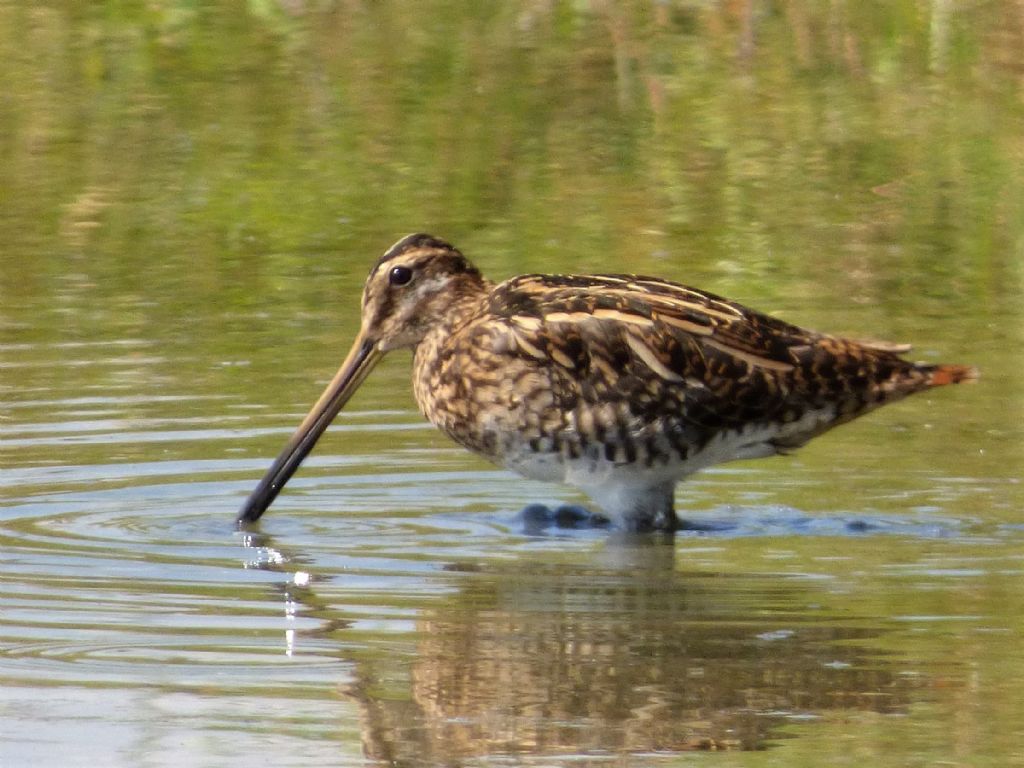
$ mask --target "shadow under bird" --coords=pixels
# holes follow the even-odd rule
[[[413,349],[413,388],[416,402],[427,419],[460,444],[494,462],[530,478],[565,483],[583,489],[614,525],[630,530],[675,530],[674,491],[680,479],[719,462],[788,453],[833,427],[918,391],[977,378],[970,366],[918,364],[900,357],[909,347],[840,338],[802,329],[709,293],[657,278],[628,275],[522,275],[494,285],[451,244],[425,234],[413,234],[392,245],[369,272],[362,298],[361,330],[340,369],[238,513],[238,524],[257,521],[384,353],[403,348]]]

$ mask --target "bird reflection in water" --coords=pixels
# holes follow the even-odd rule
[[[327,621],[315,634],[335,638],[352,666],[352,678],[338,685],[343,698],[357,706],[365,756],[392,764],[451,764],[487,756],[547,757],[729,749],[758,750],[780,737],[780,726],[848,709],[891,714],[907,707],[912,680],[889,667],[869,643],[886,631],[882,622],[854,618],[818,580],[774,574],[728,575],[677,570],[671,537],[613,538],[588,564],[521,563],[509,568],[460,563],[448,566],[458,587],[449,595],[425,601],[409,635],[362,633],[354,645],[350,624],[331,603],[351,603],[351,594],[331,596],[332,579],[319,577],[308,588],[286,590],[288,599],[301,598],[309,613]]]

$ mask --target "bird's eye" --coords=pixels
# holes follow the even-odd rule
[[[410,268],[402,266],[397,266],[392,268],[389,274],[389,281],[391,285],[398,286],[403,286],[407,284],[412,280],[413,272]]]

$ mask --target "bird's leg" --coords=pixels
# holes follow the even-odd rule
[[[680,526],[674,508],[675,481],[668,481],[648,486],[625,486],[609,484],[590,494],[598,501],[618,529],[631,532],[674,531]]]

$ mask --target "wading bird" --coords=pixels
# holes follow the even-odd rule
[[[523,275],[495,285],[447,241],[416,233],[396,242],[374,265],[363,288],[361,329],[340,369],[238,513],[238,524],[251,523],[262,515],[344,405],[385,353],[402,348],[413,349],[413,391],[422,415],[457,442],[497,464],[534,479],[566,483],[584,490],[613,524],[628,530],[673,530],[678,524],[673,502],[676,484],[690,473],[720,462],[788,453],[826,431],[878,407],[929,388],[975,379],[976,371],[969,366],[917,364],[899,357],[908,347],[839,338],[802,329],[706,292],[657,278],[628,275]]]

